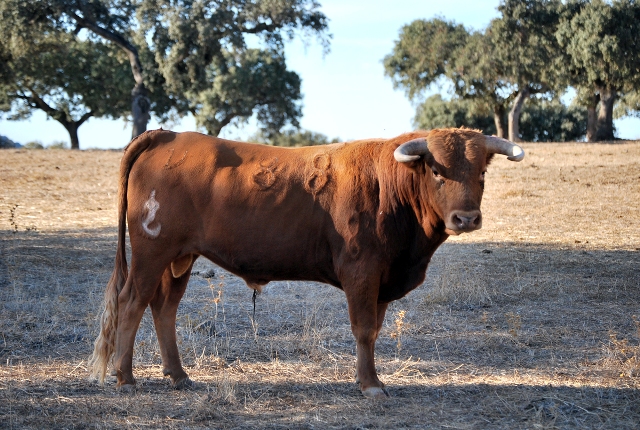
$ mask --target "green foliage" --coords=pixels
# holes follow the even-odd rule
[[[632,115],[639,106],[634,94],[640,83],[640,3],[632,0],[617,0],[610,2],[599,0],[572,0],[566,4],[556,32],[556,37],[565,54],[565,62],[557,67],[566,75],[568,83],[577,89],[581,103],[594,108],[599,100],[600,106],[597,118],[597,132],[590,136],[589,140],[610,140],[614,138],[613,117]],[[619,96],[623,98],[614,112],[615,103]]]
[[[68,130],[73,148],[78,148],[77,128],[90,117],[121,117],[130,107],[130,91],[133,81],[129,72],[129,62],[123,52],[112,45],[79,39],[74,34],[58,31],[50,21],[44,18],[45,13],[38,4],[13,0],[0,0],[0,33],[4,34],[0,42],[0,55],[4,61],[0,67],[0,108],[9,120],[26,119],[37,109],[44,111],[49,117],[61,123]]]
[[[614,113],[614,118],[630,117],[636,117],[640,118],[640,92],[632,90],[628,90],[620,99],[619,102],[615,108]]]
[[[482,110],[477,109],[470,100],[458,99],[454,99],[450,101],[443,100],[441,96],[437,94],[426,99],[417,109],[414,119],[414,127],[421,129],[428,129],[454,127],[466,127],[480,130],[487,134],[495,134],[495,126],[492,115],[488,113],[482,114]]]
[[[413,98],[443,76],[451,76],[455,71],[455,60],[457,51],[466,45],[469,34],[462,25],[436,18],[431,20],[416,20],[401,29],[399,40],[395,43],[392,53],[384,58],[385,74],[392,78],[395,87],[405,89],[409,98]]]
[[[279,133],[271,135],[265,135],[264,132],[259,132],[248,140],[275,146],[290,147],[310,146],[341,142],[342,141],[338,138],[329,139],[326,135],[308,130],[302,130],[288,129]]]
[[[640,77],[638,73],[640,66],[640,3],[628,0],[618,0],[610,3],[600,0],[586,1],[571,1],[567,6],[557,29],[556,36],[560,44],[567,54],[566,72],[572,77],[572,85],[594,85],[620,89],[631,82],[638,84]]]
[[[55,141],[45,147],[48,149],[69,149],[70,147],[68,143],[64,141]]]
[[[25,143],[23,147],[27,149],[43,149],[45,148],[43,144],[39,141],[31,141],[29,142]]]
[[[236,118],[248,118],[256,111],[258,121],[266,135],[274,134],[286,124],[298,127],[298,118],[302,115],[299,101],[301,97],[300,88],[301,82],[299,76],[294,72],[287,70],[284,57],[277,52],[249,49],[236,55],[225,53],[223,62],[210,69],[212,85],[192,95],[189,101],[190,106],[200,106],[196,111],[196,120],[199,126],[205,127],[210,134],[217,135],[223,127]]]
[[[492,21],[488,29],[488,33],[491,38],[495,48],[492,53],[500,62],[500,78],[507,83],[521,88],[527,86],[538,92],[545,92],[552,88],[556,79],[555,68],[549,66],[553,65],[555,59],[560,58],[559,47],[554,33],[560,14],[561,0],[503,0],[498,8],[501,13],[501,17]]]
[[[11,58],[6,64],[3,89],[12,109],[9,119],[20,119],[29,117],[34,109],[42,109],[52,118],[61,122],[74,122],[90,111],[93,116],[117,118],[128,110],[130,88],[133,81],[130,76],[126,57],[112,46],[85,41],[79,41],[63,33],[50,38],[32,39],[27,49],[21,51],[13,50]]]
[[[201,126],[213,133],[232,121],[242,121],[255,113],[263,129],[273,133],[286,124],[296,125],[301,114],[300,103],[299,77],[286,69],[283,52],[284,41],[298,35],[307,38],[314,34],[328,50],[327,20],[316,0],[228,0],[216,2],[183,0],[79,0],[71,2],[66,0],[0,0],[0,7],[18,28],[30,28],[26,41],[35,35],[48,35],[52,37],[74,37],[79,33],[91,43],[116,46],[127,59],[129,103],[127,110],[132,112],[135,128],[140,120],[144,126],[149,111],[162,121],[193,114]],[[259,49],[248,49],[247,37],[259,45]],[[6,107],[6,102],[0,97],[0,107]],[[6,53],[0,48],[0,61]],[[131,111],[132,95],[135,109]]]
[[[218,134],[226,124],[245,121],[255,113],[263,131],[268,134],[277,133],[285,124],[297,127],[301,112],[300,77],[294,72],[287,70],[283,49],[285,40],[300,34],[306,38],[315,35],[328,50],[327,19],[318,9],[320,4],[311,0],[233,0],[222,2],[202,2],[163,0],[140,0],[136,13],[138,30],[134,37],[145,71],[145,82],[153,95],[155,114],[163,119],[171,115],[181,116],[192,112],[199,124],[212,134]],[[259,42],[260,48],[247,48],[247,37],[252,37]]]
[[[558,142],[578,140],[582,139],[585,133],[587,113],[585,108],[577,105],[565,106],[557,100],[542,100],[525,106],[520,121],[520,139],[527,141],[543,141]],[[495,134],[495,126],[492,116],[488,112],[484,112],[471,102],[463,99],[443,100],[439,94],[430,97],[418,107],[414,122],[415,128],[426,129],[453,127],[466,127],[480,130],[486,134]]]
[[[548,101],[544,100],[539,102],[528,104],[524,109],[521,117],[520,128],[520,138],[525,141],[542,142],[560,142],[582,140],[585,135],[587,116],[586,108],[573,104],[567,107],[557,100]]]
[[[609,136],[613,128],[611,111],[615,97],[623,95],[615,116],[633,115],[640,106],[640,98],[636,94],[640,80],[640,3],[633,0],[616,0],[609,2],[602,0],[503,0],[498,8],[501,14],[484,31],[470,32],[452,22],[435,19],[429,21],[417,20],[403,28],[391,54],[384,58],[385,73],[392,78],[394,85],[404,89],[412,100],[428,89],[445,81],[450,84],[452,102],[446,102],[439,98],[431,98],[417,108],[415,125],[429,128],[433,126],[467,124],[484,129],[488,127],[503,135],[506,113],[509,108],[509,133],[514,139],[521,135],[541,140],[561,140],[586,134],[573,129],[573,125],[583,125],[581,109],[550,104],[543,109],[553,123],[546,127],[537,125],[537,113],[542,107],[530,107],[525,131],[519,131],[520,116],[530,95],[539,94],[549,98],[561,93],[569,86],[576,88],[578,96],[576,102],[593,110],[600,101],[596,136]],[[493,125],[483,125],[491,113],[494,119]]]

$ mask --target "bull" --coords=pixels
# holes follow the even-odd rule
[[[352,331],[356,342],[356,380],[364,396],[378,399],[389,395],[375,372],[374,347],[389,303],[406,295],[424,281],[426,270],[433,253],[449,236],[481,229],[482,219],[480,208],[487,166],[495,153],[506,155],[510,161],[520,161],[525,156],[522,148],[506,140],[467,129],[441,129],[411,132],[391,139],[374,139],[300,148],[285,148],[231,141],[194,133],[176,133],[159,129],[141,134],[126,147],[120,169],[117,248],[114,269],[105,291],[105,305],[91,361],[93,375],[102,383],[110,362],[116,372],[118,388],[135,385],[132,369],[133,342],[145,309],[150,305],[165,373],[176,388],[192,384],[182,366],[176,341],[176,312],[188,282],[194,262],[200,255],[244,279],[249,287],[259,291],[262,286],[273,280],[306,280],[327,283],[345,291]],[[125,239],[128,221],[131,250],[130,269],[126,260]]]

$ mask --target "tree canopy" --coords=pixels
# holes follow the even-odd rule
[[[619,96],[635,92],[640,83],[640,3],[630,0],[616,0],[612,2],[599,1],[574,0],[567,3],[556,32],[557,39],[566,54],[563,69],[570,83],[578,89],[583,99],[593,112],[591,121],[597,121],[589,127],[596,136],[590,136],[590,140],[610,140],[614,139],[613,119],[614,105]],[[599,101],[600,107],[596,118],[595,109]],[[627,107],[633,106],[632,102]]]
[[[249,139],[252,141],[275,146],[289,147],[310,146],[341,142],[339,138],[330,139],[324,134],[308,130],[289,129],[290,128],[276,134],[266,135],[261,130]]]
[[[127,60],[123,53],[112,45],[79,40],[74,35],[62,32],[42,31],[42,28],[26,26],[9,10],[0,8],[0,31],[6,36],[0,42],[0,50],[3,60],[0,69],[0,108],[8,119],[21,119],[29,117],[34,110],[42,110],[50,117],[63,125],[70,135],[71,148],[79,148],[78,127],[91,117],[103,117],[118,118],[127,108],[130,90],[133,81],[128,70]]]
[[[449,115],[464,117],[474,125],[489,112],[493,113],[495,134],[507,138],[505,123],[508,119],[508,138],[517,140],[531,136],[530,132],[520,131],[520,115],[533,94],[536,100],[556,100],[571,86],[576,89],[577,95],[575,102],[588,109],[587,136],[589,140],[613,139],[612,111],[613,103],[620,94],[624,106],[616,110],[619,115],[629,115],[639,106],[637,92],[640,67],[640,4],[632,0],[603,1],[571,0],[564,3],[559,0],[503,0],[498,7],[500,17],[493,20],[487,28],[479,31],[471,31],[456,23],[439,18],[415,21],[402,27],[392,52],[384,58],[385,72],[392,80],[395,87],[404,89],[411,100],[420,101],[423,94],[437,86],[448,88],[451,102],[433,98],[418,107],[416,122],[422,124],[436,123]],[[559,113],[557,103],[548,101],[531,110],[546,110],[554,120],[561,117],[573,124],[584,124]],[[553,132],[554,136],[575,136],[574,132],[564,134]],[[441,106],[447,112],[436,113],[436,105]],[[595,107],[600,106],[596,122]],[[572,113],[578,108],[565,108]]]
[[[145,130],[152,114],[161,121],[192,114],[199,125],[214,135],[231,122],[245,120],[254,114],[265,133],[275,133],[286,125],[297,126],[301,113],[300,79],[295,72],[287,70],[284,52],[284,40],[299,36],[306,39],[315,36],[327,50],[330,38],[327,32],[327,20],[316,0],[228,0],[222,1],[180,0],[0,0],[0,7],[11,12],[11,19],[17,18],[21,25],[30,28],[29,32],[73,38],[77,41],[118,48],[129,62],[129,77],[130,107],[118,114],[132,119],[134,136]]]

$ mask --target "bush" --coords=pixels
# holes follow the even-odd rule
[[[330,139],[324,134],[307,130],[299,130],[289,129],[277,134],[270,138],[268,138],[260,132],[250,138],[250,140],[257,142],[275,146],[292,147],[309,146],[340,142],[339,138]]]
[[[583,140],[586,134],[587,116],[586,108],[575,105],[566,106],[556,100],[529,103],[523,110],[520,120],[520,136],[522,140],[536,142],[561,142]]]
[[[47,149],[69,149],[70,147],[69,143],[68,143],[64,141],[55,141],[53,142],[47,146]]]
[[[24,146],[24,148],[29,149],[44,149],[44,145],[41,142],[37,141],[29,141],[31,142],[27,142]]]
[[[424,103],[418,107],[413,121],[416,128],[429,130],[427,129],[454,127],[466,127],[480,130],[486,134],[495,134],[496,130],[493,115],[482,112],[480,109],[471,102],[466,100],[454,99],[449,101],[443,100],[439,93],[426,99]]]
[[[542,142],[559,142],[583,140],[586,133],[587,113],[586,108],[575,105],[565,106],[560,101],[554,100],[549,101],[545,100],[540,101],[532,98],[527,103],[523,109],[519,123],[520,138],[525,141]],[[469,101],[456,99],[448,101],[442,99],[440,95],[433,95],[417,108],[414,124],[417,128],[426,129],[463,126],[480,130],[486,134],[495,134],[496,130],[492,114],[488,114]]]
[[[13,141],[7,137],[5,136],[0,135],[0,148],[19,148],[23,146],[18,143]]]

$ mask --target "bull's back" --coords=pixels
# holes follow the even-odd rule
[[[170,139],[160,139],[139,157],[131,171],[129,184],[129,221],[132,244],[139,241],[142,246],[174,247],[177,254],[194,253],[203,255],[225,268],[252,281],[261,282],[277,279],[313,279],[335,283],[335,277],[332,272],[332,242],[338,240],[327,206],[331,191],[330,154],[334,147],[282,148],[228,141],[194,133],[181,133]]]

